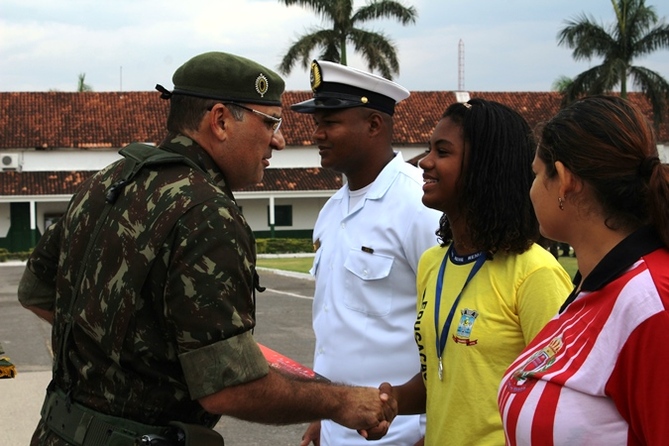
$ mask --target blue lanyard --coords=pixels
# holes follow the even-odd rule
[[[438,371],[439,379],[443,380],[443,369],[442,356],[445,349],[447,338],[455,311],[463,292],[468,284],[482,266],[486,259],[485,252],[479,252],[466,257],[469,259],[477,259],[465,282],[461,290],[455,299],[442,329],[441,335],[439,335],[439,313],[444,274],[447,262],[452,253],[453,247],[453,243],[451,243],[442,261],[437,279],[435,299],[435,310],[434,314],[436,338],[436,346],[438,361]]]

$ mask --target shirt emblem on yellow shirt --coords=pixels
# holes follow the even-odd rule
[[[461,317],[457,328],[456,335],[453,335],[453,340],[457,343],[464,344],[468,346],[477,344],[478,339],[472,340],[470,339],[472,330],[477,317],[480,314],[475,310],[464,308],[461,312]]]
[[[561,335],[552,339],[549,344],[529,357],[529,359],[518,369],[512,374],[507,384],[508,389],[515,393],[524,390],[524,385],[528,378],[549,369],[556,360],[557,355],[563,346],[563,340]]]

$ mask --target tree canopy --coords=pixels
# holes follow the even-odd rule
[[[584,13],[575,19],[566,21],[566,26],[558,33],[558,44],[573,49],[572,55],[575,60],[590,60],[595,57],[602,57],[602,63],[578,74],[564,90],[564,104],[569,103],[581,96],[608,93],[619,85],[621,97],[626,97],[628,79],[648,98],[653,110],[656,125],[662,121],[665,108],[669,101],[669,83],[658,73],[642,66],[634,65],[634,60],[664,48],[669,48],[669,25],[665,24],[663,19],[659,19],[653,6],[646,5],[644,0],[610,0],[617,20],[608,26],[597,24],[594,19]]]
[[[360,53],[370,71],[378,71],[383,77],[391,79],[400,72],[397,50],[390,37],[381,32],[369,31],[359,26],[364,23],[379,18],[394,18],[404,25],[416,23],[417,13],[415,7],[408,7],[397,1],[389,0],[373,0],[354,11],[353,0],[279,0],[287,6],[296,5],[311,9],[319,15],[330,26],[319,28],[313,28],[293,42],[283,57],[278,69],[283,74],[289,74],[296,63],[300,63],[307,70],[313,58],[326,60],[347,65],[347,44],[351,44],[356,52]],[[318,48],[319,52],[316,57],[312,57],[312,53]]]
[[[78,77],[77,93],[78,92],[91,92],[94,90],[93,89],[90,85],[85,83],[85,73],[80,73]]]

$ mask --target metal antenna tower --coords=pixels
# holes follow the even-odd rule
[[[458,91],[465,91],[464,72],[464,42],[460,38],[458,46]]]

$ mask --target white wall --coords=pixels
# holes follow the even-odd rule
[[[65,150],[41,151],[29,150],[12,152],[20,156],[21,171],[94,171],[99,170],[120,158],[116,149],[102,150]],[[277,193],[284,196],[275,199],[275,205],[293,205],[293,227],[275,227],[276,230],[312,230],[318,214],[332,192],[308,192],[299,196],[285,196],[295,194],[288,191]],[[292,147],[275,153],[270,161],[270,168],[299,168],[320,167],[320,159],[317,148],[311,147]],[[235,194],[252,229],[256,231],[266,231],[270,229],[267,223],[267,209],[270,193],[262,192],[260,197],[255,197],[258,193],[246,193],[240,192]],[[36,222],[40,233],[44,232],[45,214],[61,214],[65,212],[70,197],[31,197],[36,203]],[[10,201],[22,201],[12,197],[5,197],[8,201],[0,200],[0,237],[6,236],[10,223]],[[407,160],[425,151],[425,146],[395,148],[402,152],[403,159]]]
[[[293,215],[293,226],[277,226],[274,230],[313,230],[318,213],[327,200],[327,197],[291,198],[275,199],[275,206],[282,205],[292,205]],[[243,209],[243,213],[253,231],[267,231],[271,229],[267,224],[267,208],[269,204],[269,199],[237,199],[238,203]],[[35,211],[37,228],[42,235],[45,230],[45,215],[61,215],[65,213],[68,204],[66,200],[61,202],[37,202]],[[10,227],[10,202],[0,203],[0,238],[6,237]]]
[[[0,201],[0,238],[5,238],[10,228],[10,202],[2,203]]]
[[[669,163],[669,144],[658,144],[658,151],[659,157],[662,163]]]
[[[275,199],[275,206],[282,205],[293,205],[293,225],[288,227],[283,226],[275,227],[276,230],[312,230],[314,226],[318,213],[327,200],[327,197],[318,197],[306,198],[302,197],[293,199],[287,198]],[[238,203],[243,209],[243,213],[253,231],[266,231],[271,229],[267,224],[267,206],[269,206],[269,199],[243,199],[238,198]],[[45,215],[56,215],[65,214],[68,202],[36,202],[36,220],[38,230],[43,234],[45,229]],[[10,226],[10,203],[0,203],[0,238],[6,236]]]
[[[319,212],[327,198],[303,198],[293,199],[287,198],[275,199],[275,206],[284,205],[292,205],[293,215],[293,226],[275,226],[275,230],[312,230]],[[267,215],[269,203],[269,199],[254,199],[248,200],[238,199],[238,203],[242,208],[243,213],[253,231],[267,231],[271,229],[267,223],[268,219]]]
[[[121,158],[116,149],[87,151],[88,150],[80,150],[62,149],[64,150],[42,151],[30,150],[18,152],[11,152],[18,155],[20,168],[21,171],[96,171]]]
[[[270,168],[303,168],[320,167],[320,156],[319,156],[317,147],[290,147],[280,151],[274,151],[271,159],[270,160]]]
[[[290,147],[281,151],[275,151],[270,161],[270,168],[301,168],[320,167],[320,157],[318,154],[318,148],[313,145],[308,147]],[[401,152],[405,161],[410,159],[422,153],[427,149],[426,143],[425,146],[413,147],[403,147],[395,148],[395,151]]]
[[[60,149],[62,150],[40,151],[30,150],[22,151],[0,152],[1,153],[11,153],[17,155],[19,159],[19,171],[97,171],[121,158],[117,149],[87,151],[83,150]],[[270,162],[270,168],[304,168],[321,166],[317,148],[290,148],[282,151],[275,151]]]
[[[108,150],[80,150],[64,149],[44,151],[38,150],[12,151],[0,152],[18,156],[20,171],[96,171],[121,158],[116,147]],[[313,146],[306,147],[289,147],[281,151],[275,151],[270,161],[270,168],[301,168],[320,167],[320,159],[317,148]],[[407,160],[425,151],[426,147],[403,147],[394,149],[402,152],[403,158]]]
[[[36,205],[36,223],[39,230],[40,234],[43,234],[46,228],[45,225],[45,215],[60,215],[64,214],[67,208],[68,202],[37,202]]]
[[[304,198],[299,200],[293,200],[293,221],[294,229],[304,229],[313,230],[319,211],[324,205],[328,198]],[[278,204],[279,200],[275,200],[275,204]],[[280,229],[284,229],[282,226]]]

